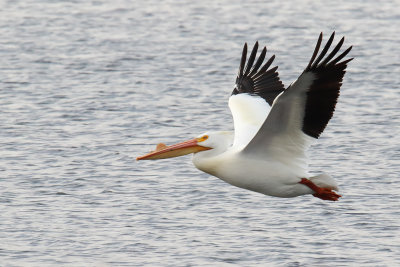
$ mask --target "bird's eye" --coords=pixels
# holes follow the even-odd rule
[[[204,141],[208,139],[208,135],[205,135],[203,136],[199,138],[198,137],[198,142],[200,142]]]

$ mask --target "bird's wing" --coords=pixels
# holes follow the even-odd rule
[[[278,76],[277,67],[268,70],[275,57],[274,55],[263,65],[267,50],[265,46],[254,65],[258,48],[258,42],[256,42],[246,65],[247,51],[247,42],[244,46],[239,69],[236,81],[236,85],[229,100],[229,106],[231,110],[234,121],[235,133],[234,146],[246,146],[255,135],[265,120],[270,110],[270,108],[276,96],[284,90],[284,87]]]
[[[334,37],[334,32],[319,55],[318,53],[322,40],[322,34],[321,32],[316,46],[314,52],[308,65],[304,71],[295,82],[288,87],[284,92],[275,99],[270,112],[260,129],[255,136],[241,152],[265,158],[272,157],[276,160],[286,162],[290,161],[293,166],[297,166],[303,168],[307,168],[307,158],[305,152],[312,142],[320,136],[333,114],[338,97],[347,64],[352,58],[341,61],[349,52],[352,47],[350,47],[338,56],[336,56],[344,41],[344,36],[339,42],[333,50],[326,56]]]
[[[258,47],[258,42],[256,42],[246,65],[247,51],[247,43],[245,43],[242,54],[242,56],[238,73],[236,80],[236,86],[232,93],[234,95],[245,93],[258,96],[264,99],[271,106],[277,95],[284,91],[284,87],[279,78],[279,75],[277,71],[278,67],[277,66],[271,69],[268,69],[271,65],[276,56],[274,55],[259,69],[263,63],[268,48],[264,47],[256,63],[254,64]]]

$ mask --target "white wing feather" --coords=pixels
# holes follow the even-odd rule
[[[271,108],[267,102],[262,98],[256,95],[251,95],[243,93],[242,94],[232,95],[229,99],[229,106],[233,117],[235,132],[233,147],[237,148],[241,147],[245,147],[254,137],[259,130],[265,120],[266,119]]]
[[[314,80],[316,76],[312,73],[303,73],[292,85],[276,98],[272,106],[270,113],[258,132],[242,152],[261,158],[282,162],[295,169],[307,171],[307,158],[306,151],[316,139],[309,136],[303,133],[302,129],[304,114],[304,107],[306,103],[307,91]]]

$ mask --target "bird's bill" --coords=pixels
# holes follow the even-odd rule
[[[165,145],[161,143],[157,145],[157,146],[156,150],[149,153],[143,156],[135,158],[137,159],[135,160],[152,160],[169,158],[182,156],[187,154],[194,153],[211,149],[211,148],[198,145],[198,138],[179,143],[174,145],[168,146]]]

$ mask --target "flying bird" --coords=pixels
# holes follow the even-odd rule
[[[334,31],[319,54],[323,36],[322,32],[319,36],[315,49],[307,66],[299,77],[285,89],[279,77],[276,67],[270,68],[275,56],[274,54],[265,62],[267,50],[265,46],[256,60],[258,41],[254,46],[247,61],[247,43],[244,45],[235,87],[229,99],[229,106],[233,117],[234,131],[210,131],[188,141],[168,146],[162,143],[157,145],[156,150],[137,158],[137,160],[150,160],[170,158],[193,153],[192,161],[197,168],[232,185],[271,196],[288,198],[309,194],[324,200],[336,201],[342,196],[334,192],[339,190],[336,181],[329,175],[324,173],[314,176],[309,176],[306,151],[319,137],[333,115],[347,65],[353,58],[342,60],[351,50],[352,46],[337,55],[344,42],[344,36],[328,54],[335,35]]]

